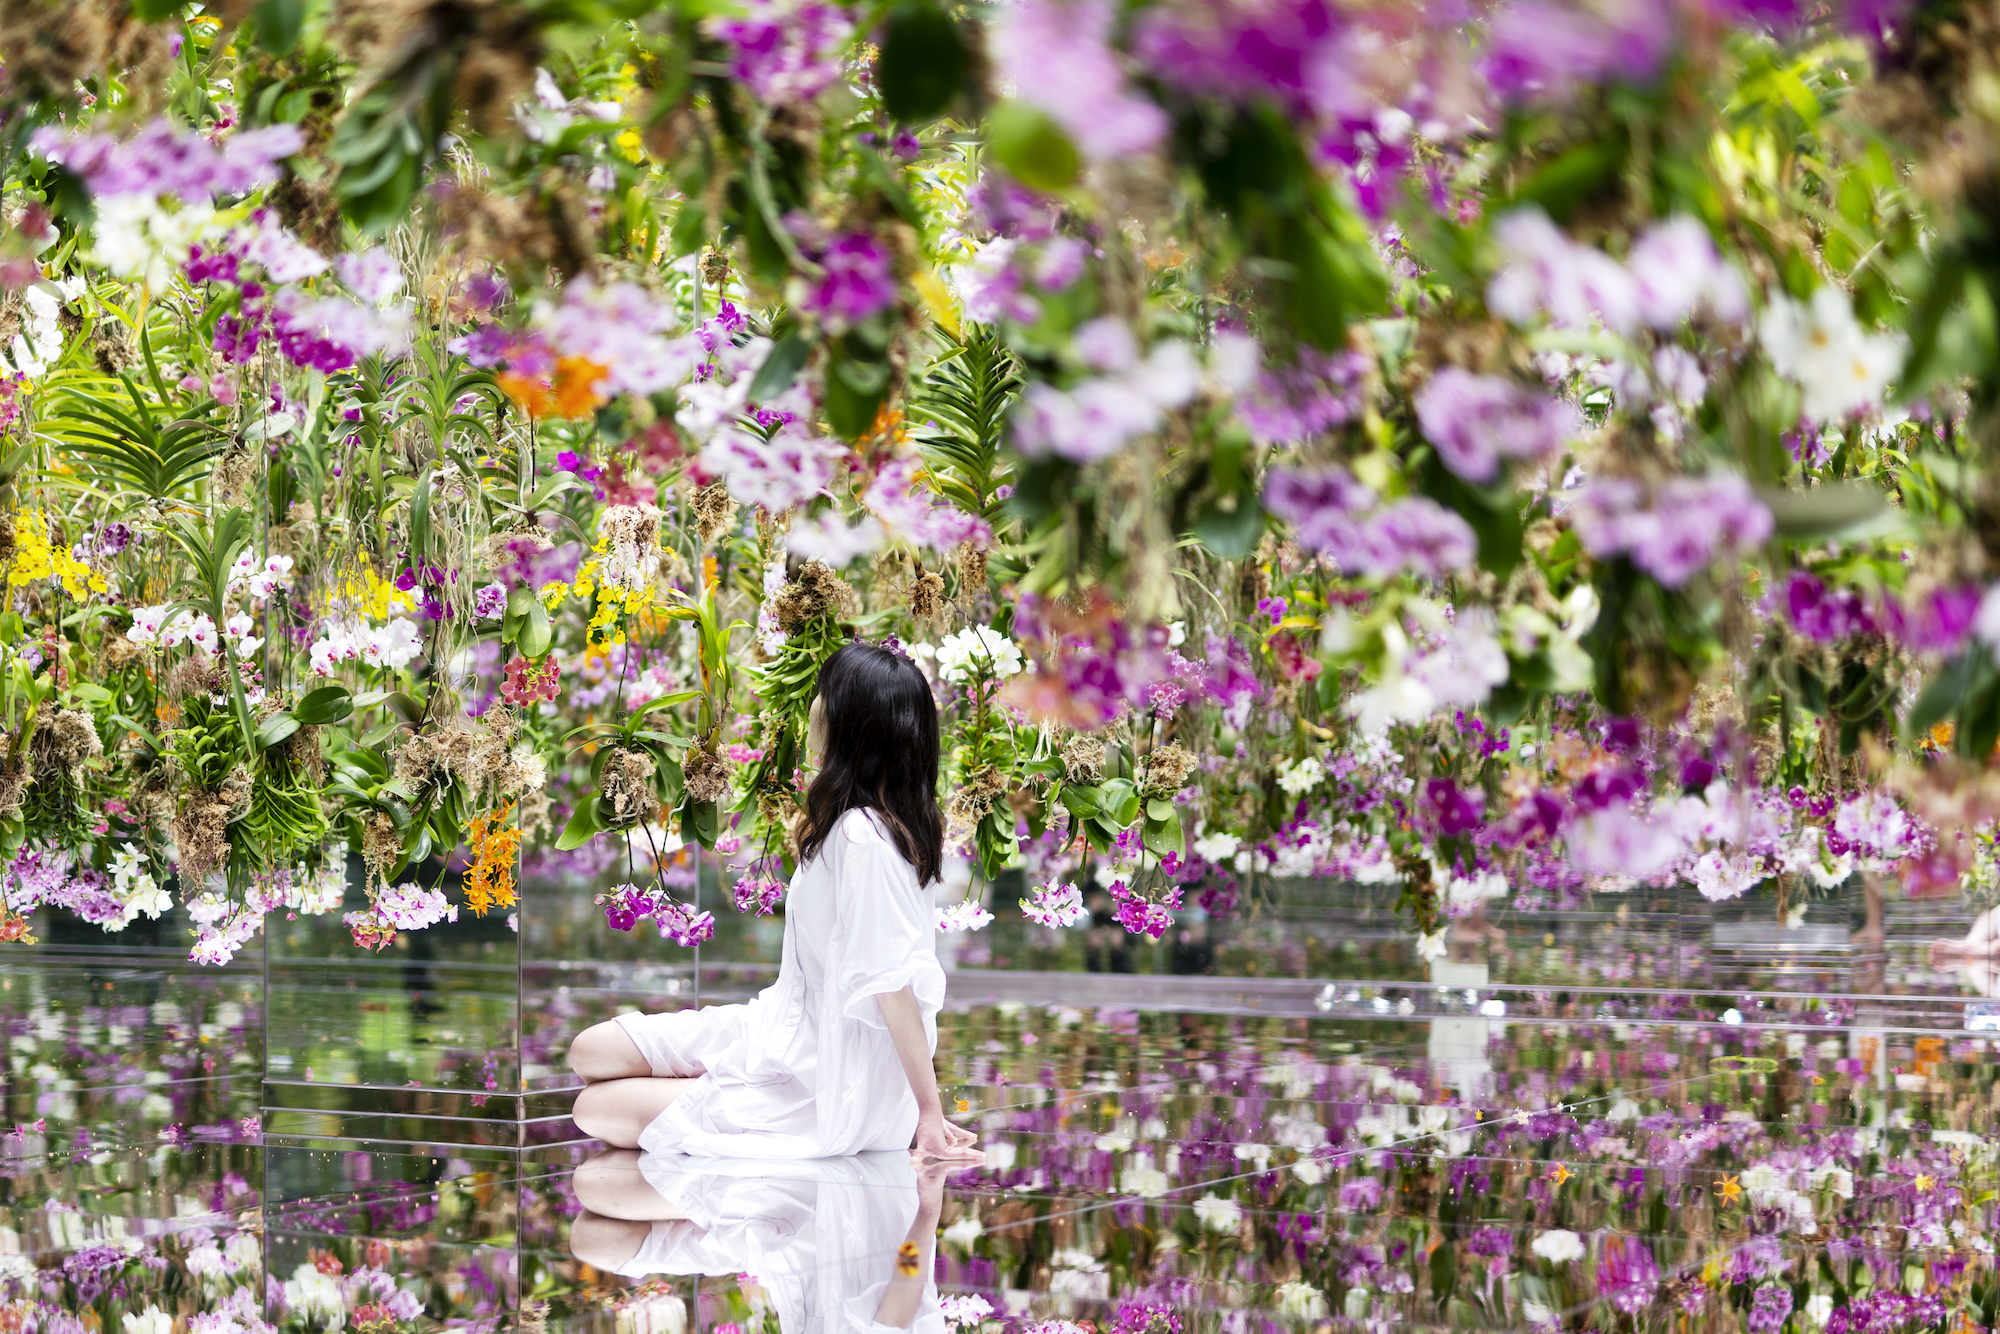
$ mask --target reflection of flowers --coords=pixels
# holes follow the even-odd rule
[[[1197,1219],[1205,1230],[1226,1234],[1234,1234],[1239,1230],[1242,1219],[1242,1208],[1232,1199],[1211,1195],[1205,1195],[1194,1203],[1193,1210]]]
[[[1555,1264],[1569,1263],[1582,1258],[1586,1252],[1583,1242],[1577,1233],[1566,1229],[1552,1229],[1541,1234],[1531,1245],[1533,1253]]]

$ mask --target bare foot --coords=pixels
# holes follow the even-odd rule
[[[1959,967],[1966,961],[1968,954],[1962,941],[1938,939],[1931,942],[1928,952],[1929,967],[1941,970]]]
[[[1853,932],[1850,938],[1851,947],[1859,951],[1869,953],[1879,952],[1885,949],[1885,934],[1881,924],[1871,924]]]

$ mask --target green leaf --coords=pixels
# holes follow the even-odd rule
[[[1575,147],[1538,169],[1514,196],[1512,204],[1537,204],[1557,222],[1565,220],[1577,207],[1610,185],[1615,179],[1627,156],[1627,146],[1622,136],[1613,135]]]
[[[266,749],[288,738],[299,730],[300,720],[289,712],[281,711],[267,717],[257,728],[255,738],[257,749]]]
[[[1462,516],[1478,537],[1480,565],[1502,579],[1511,574],[1521,557],[1524,530],[1517,506],[1518,500],[1504,471],[1496,481],[1485,485],[1473,485],[1451,472],[1433,448],[1425,461],[1419,478],[1422,491]]]
[[[1206,506],[1193,524],[1192,533],[1213,554],[1222,559],[1242,559],[1254,551],[1264,530],[1264,513],[1252,489],[1228,497],[1235,502],[1233,506],[1225,506],[1220,497]]]
[[[929,120],[944,112],[963,87],[971,60],[965,44],[951,18],[933,0],[905,0],[891,10],[884,25],[875,78],[885,108],[894,118],[910,124]]]
[[[1129,826],[1139,818],[1141,799],[1137,787],[1130,779],[1114,778],[1105,781],[1100,787],[1103,799],[1102,813],[1122,827]]]
[[[701,690],[691,689],[671,693],[654,698],[639,706],[630,713],[627,722],[627,726],[653,711],[690,702],[701,697]]]
[[[306,0],[262,0],[250,14],[257,44],[270,53],[280,56],[289,56],[299,44],[306,15]]]
[[[344,721],[353,713],[354,699],[346,687],[335,684],[321,687],[306,694],[292,711],[302,725],[328,725]]]
[[[548,612],[545,606],[538,600],[533,603],[522,624],[518,641],[519,650],[524,657],[537,661],[549,651],[553,633]]]
[[[431,470],[428,465],[419,474],[408,502],[409,510],[410,557],[413,563],[421,563],[429,557],[431,526],[430,518]]]
[[[1993,669],[1983,653],[1973,648],[1968,648],[1946,664],[1944,668],[1928,681],[1906,717],[1905,736],[1914,742],[1954,713],[1980,677],[1991,675]]]
[[[1063,806],[1074,816],[1080,819],[1096,815],[1100,809],[1101,794],[1097,788],[1072,784],[1062,787],[1059,798]]]
[[[1772,513],[1776,536],[1793,540],[1822,540],[1843,535],[1894,513],[1878,487],[1849,481],[1819,486],[1804,492],[1760,487],[1757,494]]]
[[[1048,116],[1018,101],[1002,101],[989,112],[986,126],[988,147],[1010,174],[1032,188],[1054,192],[1066,189],[1077,180],[1081,160],[1076,148]]]
[[[360,738],[359,744],[364,748],[373,747],[385,741],[406,724],[400,719],[391,717],[371,729]]]
[[[796,327],[781,338],[766,357],[752,381],[747,400],[753,404],[763,403],[789,389],[811,353],[814,344]]]
[[[825,380],[825,409],[828,423],[836,433],[848,440],[860,440],[873,426],[885,395],[887,384],[887,363],[858,363],[852,358],[837,354],[831,361]],[[864,366],[871,370],[880,367],[880,377],[861,373]],[[872,380],[880,380],[872,390],[862,386]]]
[[[580,802],[556,843],[557,851],[570,851],[582,846],[601,831],[597,813],[598,799],[593,793]]]
[[[1177,810],[1173,803],[1167,799],[1155,797],[1147,800],[1145,804],[1146,813],[1151,821],[1164,822],[1176,817]]]
[[[695,842],[703,848],[712,849],[718,836],[719,828],[719,813],[715,801],[691,803],[683,807],[681,829],[683,840]]]

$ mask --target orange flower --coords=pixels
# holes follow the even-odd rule
[[[492,908],[511,908],[517,903],[513,871],[522,836],[520,830],[504,828],[515,804],[509,800],[496,814],[474,817],[469,841],[477,852],[477,859],[467,875],[465,883],[467,905],[475,915],[483,916]]]
[[[503,371],[495,378],[501,389],[532,419],[538,420],[549,415],[556,402],[545,379],[527,376],[511,371]]]
[[[608,376],[608,368],[582,357],[570,356],[559,359],[554,389],[554,403],[559,416],[578,419],[590,414],[609,397],[596,388]]]

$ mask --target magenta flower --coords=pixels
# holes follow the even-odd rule
[[[890,257],[881,243],[868,233],[851,233],[835,239],[818,259],[826,273],[804,302],[804,308],[815,313],[832,328],[847,328],[895,305],[897,289]]]
[[[752,0],[745,18],[711,18],[709,32],[733,48],[730,72],[763,101],[773,103],[810,101],[842,77],[845,56],[854,28],[843,8],[814,0],[792,7],[770,0]]]
[[[1790,572],[1784,588],[1784,604],[1788,618],[1799,633],[1819,643],[1836,642],[1854,634],[1875,632],[1877,625],[1860,593],[1853,589],[1829,590],[1821,579],[1806,570]]]

